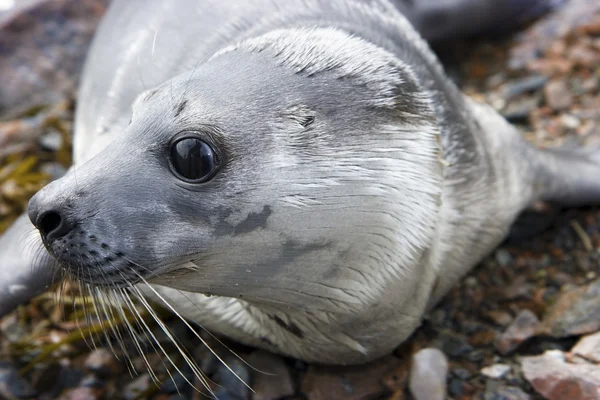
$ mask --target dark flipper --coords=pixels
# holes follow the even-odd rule
[[[394,4],[411,22],[427,41],[440,41],[482,34],[487,35],[495,35],[504,34],[519,28],[525,23],[546,13],[565,3],[568,0],[429,0],[391,0]]]
[[[600,148],[580,148],[576,149],[556,149],[540,151],[539,156],[535,158],[536,163],[533,167],[536,180],[534,184],[536,197],[540,200],[565,206],[600,205]]]

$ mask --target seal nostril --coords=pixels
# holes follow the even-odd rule
[[[59,214],[53,211],[50,211],[43,214],[39,219],[38,225],[38,229],[45,235],[47,235],[59,227],[61,222],[61,218]]]
[[[58,212],[54,211],[47,211],[38,218],[36,226],[45,237],[55,240],[63,236],[68,233],[70,229],[67,223],[62,216]]]

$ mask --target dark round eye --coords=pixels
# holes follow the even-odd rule
[[[217,167],[217,156],[209,145],[203,141],[197,138],[191,138],[187,137],[180,140],[174,143],[171,149],[171,159],[173,167],[178,174],[185,179],[193,181],[203,181],[211,177]]]

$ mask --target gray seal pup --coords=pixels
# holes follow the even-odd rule
[[[96,295],[101,305],[119,302],[133,310],[132,298],[139,299],[155,317],[148,296],[183,318],[244,343],[314,362],[337,364],[359,364],[389,353],[418,327],[425,313],[470,269],[502,240],[519,212],[537,199],[570,205],[600,203],[600,152],[591,149],[539,150],[529,146],[512,126],[491,108],[469,100],[451,83],[426,43],[392,4],[384,0],[223,1],[115,0],[101,24],[88,57],[79,96],[74,147],[75,166],[67,175],[45,187],[29,201],[29,219],[40,231],[38,242],[67,273]]]

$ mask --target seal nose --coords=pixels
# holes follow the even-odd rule
[[[39,198],[39,192],[30,201],[28,207],[28,215],[32,223],[40,232],[44,240],[47,244],[51,244],[55,240],[64,236],[73,229],[74,225],[70,218],[67,217],[64,212],[61,212],[60,207],[53,207],[48,204],[42,204]]]

